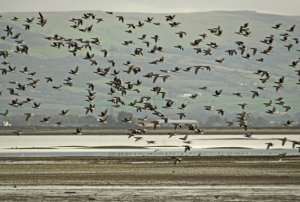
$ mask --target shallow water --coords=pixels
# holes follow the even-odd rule
[[[40,136],[36,135],[26,136],[0,136],[0,156],[19,157],[36,156],[40,157],[45,156],[175,156],[200,156],[223,156],[262,155],[277,155],[281,154],[292,155],[296,155],[300,154],[298,148],[293,149],[291,141],[287,141],[283,147],[281,141],[277,139],[286,137],[290,140],[300,141],[300,135],[273,134],[259,135],[255,135],[251,138],[246,138],[241,135],[227,135],[189,135],[187,139],[190,142],[191,150],[184,153],[184,145],[188,145],[180,139],[185,135],[178,135],[171,138],[166,135],[141,135],[142,140],[138,141],[125,135],[74,135],[62,136],[52,135]],[[271,142],[275,145],[267,151],[266,145],[267,142]],[[155,141],[154,145],[147,143],[147,141]]]

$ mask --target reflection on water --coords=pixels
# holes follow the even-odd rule
[[[0,156],[175,156],[211,156],[258,155],[299,155],[297,146],[293,149],[291,140],[300,141],[300,135],[273,134],[261,135],[254,135],[253,138],[246,138],[241,135],[226,135],[189,135],[186,140],[190,142],[191,150],[184,153],[184,145],[188,145],[180,139],[185,135],[178,135],[171,138],[166,135],[141,135],[142,139],[138,141],[125,135],[84,135],[80,136],[76,135],[60,136],[0,136]],[[271,142],[275,145],[267,151],[266,145],[267,142]],[[282,147],[282,141],[278,139],[285,137],[289,140]],[[153,145],[146,141],[154,141]]]

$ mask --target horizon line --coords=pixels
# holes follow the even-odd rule
[[[283,16],[296,17],[300,16],[300,15],[292,15],[276,13],[263,11],[249,10],[218,10],[198,11],[193,11],[189,12],[185,11],[179,12],[148,12],[128,11],[121,11],[101,10],[97,10],[88,9],[84,10],[70,10],[62,11],[64,10],[54,11],[49,10],[47,11],[42,11],[44,10],[38,11],[14,11],[0,12],[0,14],[20,13],[35,13],[37,12],[50,13],[77,12],[90,12],[88,11],[97,12],[110,12],[110,11],[114,13],[125,13],[130,14],[128,13],[137,14],[153,14],[157,15],[166,14],[193,14],[200,13],[219,12],[251,12],[260,14],[275,15]]]

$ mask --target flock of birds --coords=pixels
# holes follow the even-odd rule
[[[160,124],[158,119],[162,119],[167,124],[170,117],[162,109],[171,110],[177,110],[178,119],[184,119],[187,115],[186,111],[188,107],[187,103],[179,103],[175,100],[168,98],[168,91],[162,87],[173,75],[177,75],[183,72],[190,72],[196,75],[201,71],[216,71],[213,66],[225,62],[227,57],[239,56],[243,59],[248,60],[255,58],[255,62],[263,64],[265,58],[272,54],[277,40],[283,41],[287,52],[299,47],[299,39],[293,36],[297,25],[275,24],[269,28],[277,31],[279,36],[272,34],[267,36],[259,42],[265,45],[265,49],[260,50],[255,47],[246,46],[246,39],[252,35],[251,24],[247,22],[240,25],[235,34],[244,37],[244,41],[235,41],[236,48],[225,50],[226,57],[217,58],[209,64],[198,64],[186,67],[178,67],[156,71],[148,72],[143,75],[144,69],[134,64],[134,59],[143,57],[147,59],[145,53],[154,55],[159,52],[160,57],[147,63],[151,65],[158,65],[164,63],[168,59],[163,56],[165,48],[159,45],[160,35],[149,36],[146,32],[135,40],[124,40],[123,46],[134,46],[139,40],[144,46],[133,48],[133,52],[129,53],[128,58],[123,64],[119,64],[110,57],[111,50],[103,48],[101,45],[103,38],[95,37],[89,39],[64,37],[58,34],[51,36],[46,36],[45,39],[52,48],[63,49],[67,50],[70,55],[81,58],[92,66],[97,68],[92,72],[100,77],[105,77],[110,80],[105,84],[109,87],[108,94],[112,97],[108,100],[113,108],[119,108],[125,105],[129,106],[138,113],[144,111],[156,117],[152,122],[155,130]],[[50,76],[40,78],[38,72],[30,71],[29,67],[18,68],[10,63],[13,55],[30,55],[30,47],[13,25],[1,23],[2,16],[0,15],[1,28],[4,34],[0,36],[0,40],[16,45],[15,50],[0,50],[1,67],[0,72],[2,76],[19,72],[25,75],[28,83],[21,83],[16,80],[8,83],[13,86],[6,89],[0,89],[0,99],[5,90],[12,99],[8,106],[14,108],[20,108],[30,105],[32,110],[24,114],[24,120],[29,121],[43,104],[32,98],[20,99],[26,94],[26,90],[36,88],[42,80],[54,90],[61,90],[74,85],[75,77],[80,74],[80,67],[76,66],[68,72],[63,83],[58,85],[51,85],[56,79]],[[148,17],[135,23],[127,23],[126,16],[116,15],[112,12],[106,12],[107,15],[116,17],[116,23],[122,23],[126,27],[124,35],[132,35],[136,29],[142,29],[147,26],[159,26],[166,25],[170,27],[170,32],[178,36],[178,42],[189,34],[180,29],[182,23],[177,20],[175,15],[166,15],[164,22],[159,22],[153,17]],[[197,38],[190,42],[190,46],[196,53],[205,56],[211,56],[220,46],[215,42],[206,42],[211,35],[222,37],[224,31],[219,25],[208,29]],[[86,12],[80,17],[69,19],[70,26],[76,32],[88,33],[93,32],[95,26],[102,23],[106,19],[98,17],[94,12]],[[33,29],[42,29],[52,22],[45,17],[42,13],[38,13],[37,17],[22,19],[15,17],[10,19],[29,32]],[[124,123],[133,124],[137,119],[138,127],[130,130],[129,138],[139,141],[143,139],[142,135],[146,133],[145,124],[148,120],[148,116],[135,119],[131,116],[123,119]],[[261,68],[254,72],[262,86],[249,90],[251,97],[255,99],[264,93],[265,88],[263,84],[270,82],[271,73]],[[96,107],[95,101],[96,95],[95,84],[91,82],[86,82],[86,106],[84,107],[86,114],[94,114]],[[236,114],[236,119],[228,122],[228,127],[236,124],[248,132],[248,118],[252,115],[245,110],[249,103],[241,103],[236,107],[241,107],[241,112]],[[294,108],[285,102],[284,97],[279,97],[264,104],[268,114],[279,114],[279,105],[287,112]],[[148,93],[129,103],[124,99],[130,92],[134,92],[138,96],[142,91],[140,87],[145,80],[150,80],[154,85]],[[198,126],[192,124],[184,125],[176,122],[174,130],[185,127],[196,134],[203,134],[204,130]],[[272,84],[276,92],[282,91],[285,86],[285,74]],[[109,116],[108,109],[100,111],[98,121],[102,124],[107,123]],[[109,67],[98,67],[98,55],[92,52],[97,49],[101,54],[101,60],[107,60]],[[224,108],[215,109],[210,105],[205,105],[205,111],[216,111],[221,117],[227,112]],[[296,75],[300,76],[300,69],[297,69],[300,58],[297,58],[287,65],[295,70]],[[190,141],[187,135],[180,138],[183,142],[185,152],[191,150]],[[122,79],[122,74],[131,75],[141,75],[139,79],[126,82]],[[300,141],[281,138],[283,147],[289,140],[293,147],[300,145]],[[224,89],[215,89],[212,95],[221,100],[224,93]],[[166,104],[160,107],[151,102],[153,97],[158,97]],[[70,113],[70,109],[62,109],[58,114],[63,117]],[[173,46],[174,50],[185,51],[185,47],[179,44]],[[240,98],[244,96],[243,92],[232,92],[232,96]],[[47,124],[52,116],[46,116],[39,121]],[[284,126],[289,127],[293,125],[294,120],[286,120]],[[197,100],[199,93],[189,95],[190,100]],[[75,135],[84,134],[82,128],[76,128]],[[4,117],[9,116],[9,108],[0,113]],[[199,90],[208,92],[209,86],[200,86]],[[267,141],[267,150],[275,144]],[[252,138],[252,133],[245,133],[245,138]],[[22,135],[22,130],[13,132],[17,135]],[[154,140],[147,140],[147,144],[155,144]],[[265,57],[256,58],[258,52]],[[169,138],[173,137],[177,133],[170,133]],[[125,70],[121,71],[120,65],[125,66]],[[173,164],[182,160],[178,157]],[[56,125],[64,125],[61,120]],[[300,79],[295,83],[300,85]],[[163,85],[157,85],[160,81]],[[205,48],[199,46],[204,44]]]

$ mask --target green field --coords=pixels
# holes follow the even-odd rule
[[[152,120],[157,118],[148,111],[136,113],[136,109],[127,105],[138,99],[143,96],[152,96],[150,102],[155,105],[172,119],[178,119],[178,107],[183,103],[187,103],[187,119],[205,120],[209,117],[218,115],[216,111],[208,112],[204,110],[204,105],[211,105],[216,109],[222,108],[226,112],[222,119],[233,120],[242,110],[237,104],[244,102],[248,104],[246,111],[253,114],[254,118],[263,117],[268,121],[278,122],[293,119],[297,125],[300,120],[300,108],[299,87],[297,83],[299,78],[295,73],[296,68],[289,67],[290,62],[299,58],[299,44],[294,43],[292,38],[300,38],[298,25],[286,42],[282,41],[280,35],[293,24],[300,24],[300,16],[283,16],[257,13],[253,12],[212,12],[181,14],[176,14],[176,20],[182,23],[178,28],[171,28],[165,20],[164,14],[151,14],[156,22],[161,22],[160,27],[146,22],[143,28],[137,28],[133,30],[133,34],[126,33],[128,23],[137,24],[138,21],[144,21],[149,14],[123,13],[126,23],[120,23],[116,17],[97,10],[96,15],[104,19],[100,24],[91,19],[85,20],[81,28],[94,24],[92,33],[84,33],[70,27],[72,23],[68,20],[81,17],[84,12],[44,13],[48,20],[48,25],[42,28],[33,23],[29,31],[25,31],[22,25],[27,17],[37,17],[37,13],[5,13],[0,21],[0,36],[7,34],[2,30],[8,25],[13,27],[15,33],[21,33],[21,37],[29,47],[29,55],[23,55],[12,53],[16,45],[12,39],[0,40],[0,50],[7,50],[11,52],[11,57],[7,59],[12,65],[17,67],[16,72],[5,75],[0,75],[0,89],[3,93],[0,97],[0,113],[9,108],[10,116],[19,116],[26,112],[33,112],[38,115],[56,115],[63,109],[70,109],[70,114],[81,116],[85,115],[87,82],[95,83],[96,96],[95,100],[96,108],[93,116],[97,117],[100,112],[106,108],[117,113],[121,111],[128,111],[136,117],[148,115]],[[126,105],[115,109],[108,100],[112,97],[107,94],[111,88],[106,83],[115,77],[111,74],[113,69],[119,71],[123,83],[128,82],[134,83],[138,79],[142,81],[142,85],[138,87],[140,93],[126,91],[127,95],[121,96]],[[44,38],[56,35],[72,40],[80,38],[90,40],[94,37],[98,37],[102,40],[99,46],[92,44],[92,50],[82,49],[75,58],[68,50],[66,46],[59,49],[49,46],[53,43]],[[142,76],[150,72],[163,73],[159,70],[173,70],[176,66],[183,69],[187,67],[201,64],[207,64],[211,66],[211,71],[200,70],[196,76],[193,71],[176,73],[172,72],[168,73],[170,77],[165,83],[159,78],[155,84],[152,78],[148,79]],[[28,66],[29,70],[37,73],[34,79],[39,79],[38,87],[34,88],[27,87],[26,91],[18,91],[19,97],[10,95],[6,89],[16,86],[8,82],[16,81],[26,85],[28,76],[19,72],[24,66]],[[285,104],[294,107],[287,114],[280,105],[274,105],[280,111],[278,115],[271,116],[265,113],[267,109],[263,103],[279,97],[284,97]],[[209,42],[216,42],[219,47],[214,50],[211,56],[196,53],[190,45],[202,33],[207,33],[208,37],[197,47],[207,50]],[[240,54],[230,57],[224,50],[237,49],[236,41],[244,41],[247,47],[246,53],[251,53],[252,46],[258,48],[257,54],[248,60],[244,59]],[[28,96],[38,102],[42,102],[42,106],[38,111],[34,111],[31,104],[27,104],[20,108],[13,108],[7,104],[13,99],[25,100]],[[166,92],[166,98],[175,101],[173,109],[162,109],[166,102],[150,90],[155,86],[161,86]],[[64,86],[61,91],[53,90],[53,85],[62,85],[65,79],[70,76],[69,71],[79,65],[79,75],[72,77],[74,85],[72,87]],[[260,53],[269,46],[259,42],[271,34],[274,35],[274,49],[270,55]],[[251,33],[250,38],[234,34],[244,22],[249,22]],[[135,75],[122,72],[128,68],[122,64],[128,60],[136,66],[141,67],[142,71]],[[111,72],[105,77],[94,74],[95,69],[109,67],[111,59],[115,60],[116,66],[111,68]],[[263,69],[271,74],[270,81],[264,84],[260,82],[258,75],[252,74],[259,69]],[[99,64],[91,66],[89,61],[82,60],[88,50],[93,55]],[[277,92],[273,86],[281,76],[285,76],[285,87]],[[209,33],[208,29],[219,26],[223,29],[223,35],[219,37]],[[163,53],[151,54],[147,52],[155,45],[164,47]],[[129,55],[134,52],[135,48],[144,48],[144,54],[140,58]],[[252,99],[252,90],[256,90],[258,86],[265,88],[256,99]],[[148,49],[142,41],[136,39],[145,33],[146,39],[151,43]],[[152,65],[148,63],[161,57],[165,58],[164,64]],[[219,99],[212,96],[215,90],[223,89],[222,95]],[[270,27],[279,22],[283,24],[282,30],[275,30]],[[201,96],[194,100],[183,95],[201,93]],[[174,33],[183,30],[188,34],[181,39]],[[54,78],[53,83],[46,83],[44,77],[49,76]],[[121,44],[126,40],[133,40],[134,44],[127,46]],[[240,99],[231,94],[240,91],[244,96]],[[293,43],[293,48],[289,52],[285,46],[289,43]],[[103,57],[102,49],[108,49],[107,59]],[[223,64],[216,63],[215,59],[226,58]],[[180,44],[184,47],[184,52],[173,47]],[[160,35],[157,44],[150,37]],[[207,92],[198,89],[202,86],[209,86]],[[262,64],[255,60],[261,57],[265,59]],[[16,15],[20,20],[16,22],[10,19]],[[1,116],[0,121],[10,119]],[[120,96],[120,92],[116,92],[115,96]],[[6,68],[2,63],[0,68]],[[1,57],[0,61],[6,61]]]

